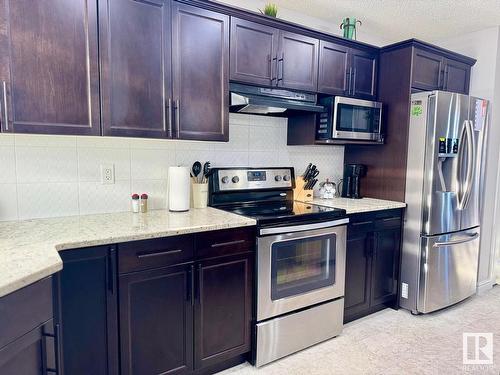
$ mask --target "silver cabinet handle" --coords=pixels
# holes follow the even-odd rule
[[[433,244],[433,248],[436,248],[455,245],[469,242],[473,241],[479,238],[479,233],[474,233],[474,234],[467,237],[449,241],[443,242],[437,242]]]
[[[352,67],[350,67],[349,70],[348,75],[349,79],[348,84],[348,90],[347,94],[350,95],[351,95],[352,81]]]
[[[277,78],[278,83],[281,81],[283,81],[284,73],[284,52],[282,52],[281,57],[282,58],[278,60],[278,80]]]
[[[353,68],[352,71],[352,76],[351,85],[352,95],[355,95],[356,76],[356,68]]]
[[[172,99],[170,98],[168,98],[167,103],[167,111],[168,129],[168,136],[171,137],[172,135],[172,121],[173,123],[172,114]]]
[[[174,106],[175,111],[176,123],[176,138],[180,138],[180,100],[178,99],[176,100],[175,101],[175,108]]]
[[[7,85],[6,81],[2,81],[2,86],[3,104],[3,108],[2,112],[3,115],[1,120],[5,123],[5,130],[9,130],[9,119],[8,114],[7,95]]]
[[[156,252],[145,253],[137,254],[137,258],[141,259],[144,258],[148,258],[160,256],[177,254],[183,251],[181,249],[177,249],[175,250],[171,250]]]
[[[211,247],[214,248],[222,247],[227,246],[239,244],[246,242],[246,240],[234,240],[236,241],[231,241],[219,243],[212,244]]]

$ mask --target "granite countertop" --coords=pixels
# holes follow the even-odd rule
[[[307,202],[307,203],[336,208],[345,209],[347,214],[353,214],[357,213],[368,212],[391,209],[402,208],[406,208],[406,203],[369,198],[356,199],[346,198],[340,198],[326,199],[316,198]]]
[[[170,236],[191,233],[256,225],[255,220],[209,207],[204,209],[192,209],[187,212],[172,213],[166,210],[156,210],[143,214],[135,214],[129,212],[44,219],[7,222],[0,223],[0,297],[46,277],[62,269],[62,262],[57,251],[137,240]]]

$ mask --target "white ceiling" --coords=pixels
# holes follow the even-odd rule
[[[413,37],[427,41],[434,41],[491,27],[500,25],[500,0],[271,0],[267,1],[259,0],[218,0],[226,3],[256,11],[269,1],[278,5],[278,17],[292,21],[302,23],[307,26],[322,30],[336,33],[343,18],[348,16],[357,18],[363,22],[358,32],[358,39],[373,42],[373,38],[369,34],[375,34],[382,44],[399,41]],[[317,26],[312,18],[317,19]]]

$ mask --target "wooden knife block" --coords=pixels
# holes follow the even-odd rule
[[[293,191],[294,195],[294,199],[300,201],[312,201],[313,199],[313,189],[309,190],[303,189],[306,184],[306,183],[302,177],[297,177],[295,180],[295,187]]]

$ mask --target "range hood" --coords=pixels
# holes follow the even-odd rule
[[[324,107],[317,104],[317,95],[308,93],[297,92],[280,89],[260,87],[231,83],[230,86],[230,111],[239,113],[258,114],[262,115],[271,114],[277,115],[282,114],[288,110],[308,112],[324,112]]]

